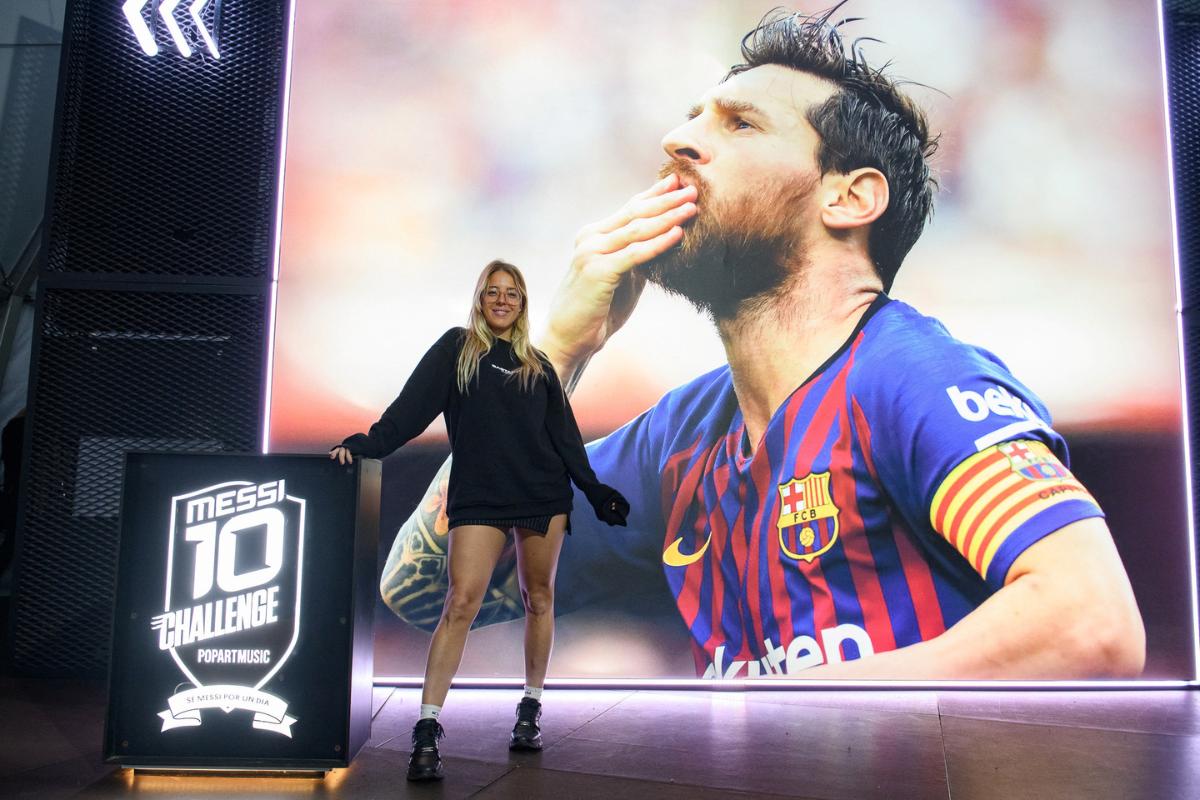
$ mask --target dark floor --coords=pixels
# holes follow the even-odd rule
[[[505,745],[518,691],[464,689],[453,692],[443,714],[447,779],[441,784],[413,786],[402,780],[411,727],[419,700],[416,690],[377,688],[373,738],[349,769],[331,772],[324,780],[293,778],[217,778],[138,776],[99,763],[105,698],[99,683],[0,678],[0,797],[50,798],[84,796],[401,798],[405,797],[552,798],[714,798],[789,797],[842,799],[1017,798],[1200,798],[1200,693],[1184,691],[1032,693],[1008,692],[887,692],[765,691],[746,692],[550,690],[546,695],[543,725],[547,748],[539,755],[510,755]]]

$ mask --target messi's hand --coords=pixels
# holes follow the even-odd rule
[[[679,243],[683,234],[681,226],[695,215],[697,191],[694,186],[681,186],[677,175],[670,175],[630,199],[619,211],[605,219],[582,228],[577,235],[571,264],[555,295],[540,346],[554,364],[565,386],[572,386],[575,373],[629,318],[645,285],[645,276],[635,269]]]

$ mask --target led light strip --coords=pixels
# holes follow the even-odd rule
[[[159,52],[159,48],[152,32],[142,16],[142,8],[146,5],[146,0],[126,0],[122,7],[122,11],[142,50],[147,56],[156,56]]]
[[[1166,48],[1166,34],[1163,2],[1156,3],[1159,29],[1163,105],[1166,140],[1172,252],[1176,295],[1176,318],[1181,399],[1181,416],[1183,441],[1188,542],[1191,610],[1191,628],[1193,647],[1193,685],[1200,677],[1200,602],[1198,602],[1196,529],[1193,517],[1194,502],[1190,423],[1188,416],[1187,374],[1185,362],[1182,306],[1183,302],[1175,178],[1171,109],[1168,79],[1169,64]]]
[[[185,0],[163,0],[151,9],[151,20],[149,24],[142,14],[149,0],[126,0],[122,6],[122,11],[144,54],[152,57],[161,53],[151,25],[155,24],[154,15],[156,11],[178,51],[185,58],[190,58],[195,52],[180,27],[176,13],[178,6]],[[201,16],[202,11],[210,0],[193,0],[187,9],[194,28],[211,56],[216,60],[220,60],[220,54],[217,44]]]
[[[214,59],[220,60],[220,53],[215,41],[205,25],[200,15],[203,8],[209,0],[194,0],[189,9],[189,13],[193,21],[194,26],[202,39],[207,49]]]
[[[269,302],[268,343],[262,423],[261,453],[268,454],[269,446],[278,294],[283,224],[285,172],[294,44],[295,14],[295,0],[288,0],[287,45],[285,56],[285,66],[277,181],[273,262]]]
[[[1200,685],[1194,680],[1070,680],[1048,681],[984,680],[944,681],[930,680],[884,680],[862,681],[785,679],[747,680],[713,680],[694,678],[664,679],[582,678],[553,678],[545,680],[547,688],[579,689],[683,689],[711,691],[793,689],[851,690],[858,691],[883,690],[935,690],[939,691],[1032,689],[1051,690],[1161,690],[1184,689]],[[519,678],[456,678],[451,685],[456,688],[520,688],[524,682]],[[374,686],[405,688],[416,688],[422,685],[421,677],[395,676],[376,676]]]

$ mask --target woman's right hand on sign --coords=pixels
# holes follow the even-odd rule
[[[339,445],[330,449],[329,456],[332,459],[344,465],[352,464],[354,456],[346,447]]]

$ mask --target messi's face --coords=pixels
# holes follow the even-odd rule
[[[662,169],[662,175],[677,173],[684,184],[697,186],[697,216],[685,226],[680,244],[648,264],[649,278],[670,292],[682,295],[718,320],[732,318],[745,301],[771,295],[804,260],[804,242],[821,230],[814,192],[820,178],[815,158],[820,139],[805,117],[807,109],[826,100],[836,90],[832,84],[808,74],[771,64],[740,73],[709,91],[692,110],[686,122],[665,136],[661,145],[671,159]]]

